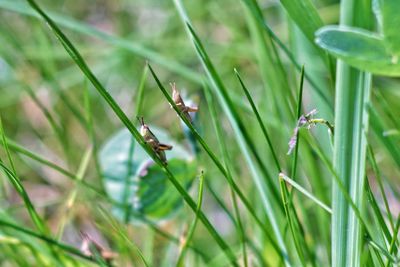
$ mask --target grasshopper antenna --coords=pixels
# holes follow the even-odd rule
[[[143,117],[136,116],[137,119],[142,126],[144,125],[144,121]]]

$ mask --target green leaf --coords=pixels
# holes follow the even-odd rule
[[[318,45],[330,53],[348,64],[361,70],[370,72],[378,75],[395,76],[400,75],[400,65],[398,61],[398,56],[389,52],[387,43],[384,38],[374,33],[364,30],[355,28],[339,26],[326,26],[317,31],[315,40]]]
[[[118,203],[124,204],[124,193],[127,177],[129,182],[128,195],[129,202],[127,204],[131,206],[132,222],[142,222],[144,217],[149,220],[158,221],[172,216],[182,205],[183,201],[179,194],[168,180],[167,176],[160,166],[153,164],[153,161],[143,149],[136,144],[134,148],[133,157],[129,156],[132,139],[130,132],[126,129],[122,129],[109,139],[100,151],[100,163],[104,179],[104,186],[107,193],[112,199]],[[196,165],[191,156],[183,147],[172,141],[166,132],[153,126],[150,127],[156,136],[165,143],[173,145],[173,150],[167,152],[168,162],[168,166],[185,189],[189,188],[196,174]],[[121,208],[122,205],[114,206],[114,213],[121,221],[124,217],[125,210]]]

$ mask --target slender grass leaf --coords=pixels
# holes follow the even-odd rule
[[[232,183],[233,180],[230,165],[229,167],[229,162],[232,162],[229,157],[229,153],[225,142],[222,136],[223,131],[221,125],[217,122],[218,118],[216,108],[214,103],[210,89],[206,85],[205,93],[210,112],[210,116],[212,120],[216,134],[218,143],[219,143],[221,152],[222,152],[223,159],[230,183]],[[236,196],[235,191],[231,186],[231,197],[235,215],[236,219],[237,230],[240,236],[242,244],[243,260],[243,265],[246,267],[248,266],[248,260],[246,246],[246,236],[239,210]]]
[[[180,254],[178,258],[176,266],[179,267],[183,267],[184,265],[184,261],[186,253],[188,246],[192,240],[194,233],[195,232],[198,220],[198,213],[200,212],[202,205],[204,180],[204,176],[203,172],[202,172],[199,177],[199,184],[197,205],[197,209],[196,213],[195,218],[188,231],[188,233],[185,240],[184,241]]]
[[[326,211],[330,214],[332,213],[332,211],[330,207],[329,207],[311,193],[307,191],[307,190],[292,179],[282,173],[280,174],[280,178],[286,181],[287,182],[296,189],[311,200],[316,204]]]
[[[81,253],[80,250],[75,248],[59,242],[44,235],[38,233],[32,230],[25,228],[22,227],[7,221],[0,219],[0,226],[13,229],[17,231],[36,238],[42,240],[50,245],[55,246],[73,255],[75,255],[88,261],[95,261],[90,257]]]

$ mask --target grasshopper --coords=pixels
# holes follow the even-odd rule
[[[145,141],[157,155],[162,162],[166,165],[167,165],[167,161],[166,157],[165,150],[171,150],[173,147],[169,145],[161,143],[159,141],[156,136],[152,133],[149,127],[144,123],[143,116],[141,119],[137,117],[141,125],[140,132],[143,137]]]
[[[111,264],[111,261],[117,257],[117,253],[110,251],[106,249],[98,243],[91,237],[88,234],[81,232],[81,234],[83,241],[80,249],[84,255],[92,257],[94,257],[97,252],[101,258],[105,260],[108,264]]]
[[[172,97],[174,102],[183,115],[187,118],[189,122],[192,122],[192,118],[189,113],[190,112],[196,112],[198,111],[198,107],[192,107],[186,106],[180,94],[176,88],[176,84],[174,83],[170,83],[170,85],[172,89]]]

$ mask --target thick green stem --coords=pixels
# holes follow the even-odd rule
[[[368,126],[368,116],[367,107],[370,97],[371,75],[368,73],[361,72],[347,65],[343,62],[339,60],[337,66],[337,70],[335,114],[334,159],[334,166],[338,176],[342,181],[351,197],[359,210],[363,210],[363,193],[365,172],[366,150],[366,133]],[[332,266],[360,266],[362,242],[362,233],[361,224],[337,185],[333,183],[332,218]],[[364,27],[368,27],[370,20],[370,1],[358,0],[342,0],[341,5],[341,25]]]

